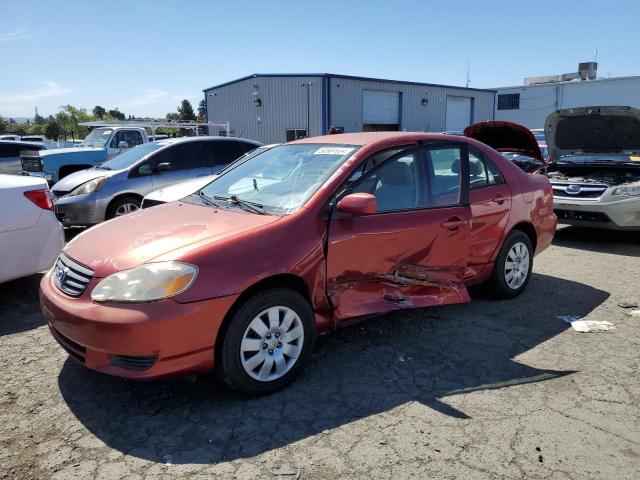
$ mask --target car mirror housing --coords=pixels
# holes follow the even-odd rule
[[[165,172],[169,170],[171,166],[171,164],[166,162],[162,162],[164,163],[160,163],[155,167],[155,171],[158,172]]]
[[[375,196],[367,193],[353,193],[344,197],[337,203],[336,208],[339,213],[354,216],[362,216],[375,214],[377,210],[377,202]]]

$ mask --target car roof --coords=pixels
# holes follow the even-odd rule
[[[298,144],[311,143],[357,145],[362,146],[381,142],[385,143],[392,142],[392,143],[413,142],[423,140],[447,140],[461,142],[460,136],[433,133],[413,132],[386,132],[366,132],[346,133],[311,137],[287,143],[290,144]]]
[[[10,144],[22,146],[28,146],[45,147],[47,146],[40,142],[35,142],[16,140],[4,140],[0,139],[0,144]]]
[[[240,141],[254,144],[259,147],[261,144],[253,140],[236,137],[209,136],[195,136],[193,137],[188,137],[168,138],[154,141],[154,143],[161,145],[170,145],[178,143],[190,142],[195,141],[210,141],[233,140]]]

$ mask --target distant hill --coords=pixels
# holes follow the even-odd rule
[[[15,121],[15,123],[20,124],[26,123],[28,122],[33,123],[33,118],[23,117],[14,117],[9,119]]]

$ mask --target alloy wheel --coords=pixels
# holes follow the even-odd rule
[[[139,206],[137,204],[133,203],[124,203],[117,208],[115,212],[115,217],[117,217],[131,213],[132,213],[139,210]]]
[[[280,378],[290,371],[297,361],[301,353],[304,342],[304,329],[301,319],[295,311],[285,306],[273,306],[263,311],[253,318],[244,333],[240,347],[240,358],[243,368],[248,375],[255,380],[263,382],[270,382]]]
[[[505,280],[510,289],[516,290],[524,284],[528,275],[530,267],[530,256],[528,247],[522,242],[517,242],[512,246],[507,255],[504,270]]]

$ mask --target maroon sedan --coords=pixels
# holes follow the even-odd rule
[[[443,135],[386,132],[335,135],[306,139],[279,146],[234,165],[201,190],[183,200],[125,216],[90,229],[69,243],[41,284],[41,304],[53,335],[71,356],[91,369],[130,378],[148,378],[216,370],[230,387],[253,394],[270,393],[292,382],[308,364],[316,335],[384,311],[469,302],[467,286],[485,281],[499,297],[508,298],[521,294],[531,276],[533,256],[550,245],[556,226],[550,185],[544,176],[526,174],[488,146],[469,138]]]

